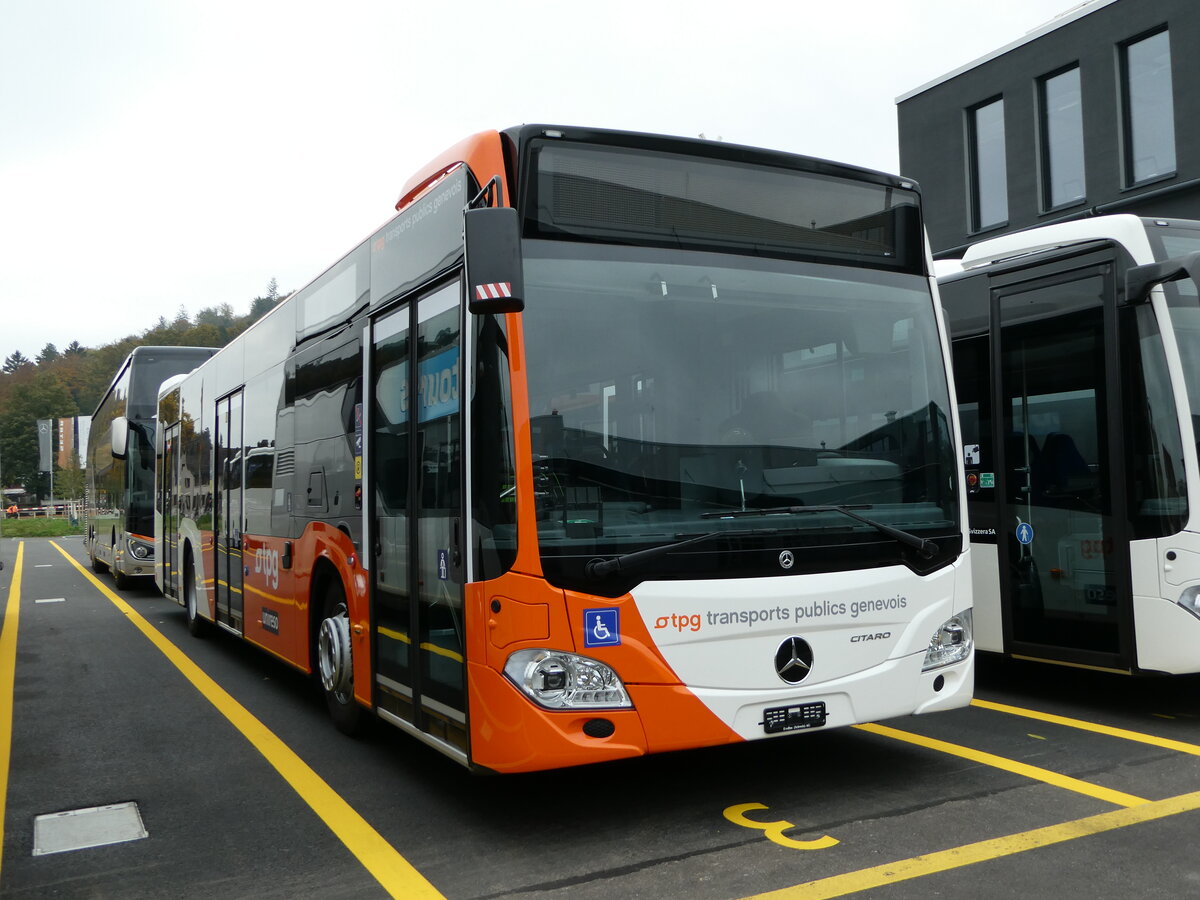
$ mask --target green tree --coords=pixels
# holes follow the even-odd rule
[[[27,358],[19,351],[14,351],[10,356],[6,358],[1,368],[5,373],[14,374],[23,368],[32,365],[31,361]]]
[[[60,354],[53,343],[47,343],[38,355],[37,360],[37,365],[46,365],[60,358]]]
[[[67,466],[57,469],[54,484],[56,498],[72,500],[83,498],[86,472],[81,468],[78,452],[72,451]]]
[[[28,385],[23,389],[14,391],[9,399],[6,411],[0,415],[0,455],[3,459],[6,480],[16,484],[20,484],[40,495],[48,488],[48,478],[41,475],[38,464],[37,420],[77,414],[75,406],[67,390],[53,372],[38,372],[28,379]]]

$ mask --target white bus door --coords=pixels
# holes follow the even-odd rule
[[[160,493],[161,527],[158,565],[162,567],[162,590],[166,596],[177,598],[182,596],[180,582],[182,564],[179,555],[179,543],[177,537],[179,525],[179,505],[177,489],[179,458],[180,424],[176,422],[165,427],[162,440],[163,452],[161,469],[156,475],[161,481],[159,488]]]
[[[467,753],[463,617],[462,524],[462,418],[460,404],[461,287],[457,281],[392,310],[373,323],[367,481],[373,504],[372,523],[374,627],[377,667],[376,702],[384,716],[456,752]]]
[[[1129,557],[1122,549],[1125,539],[1123,499],[1117,479],[1121,478],[1120,401],[1115,369],[1115,303],[1112,265],[1103,263],[1060,272],[1002,287],[993,286],[993,351],[998,463],[996,475],[997,535],[1006,647],[1012,654],[1127,670],[1131,661]]]
[[[243,411],[241,390],[217,401],[216,432],[216,496],[214,500],[214,587],[216,607],[216,620],[240,634],[242,630],[243,606],[243,563],[242,559],[244,455],[242,451]]]

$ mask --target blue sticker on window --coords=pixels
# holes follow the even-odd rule
[[[608,608],[590,609],[584,610],[584,647],[590,647],[617,646],[621,644],[619,625],[619,609],[614,607]]]
[[[1015,533],[1018,541],[1023,545],[1028,545],[1032,543],[1034,539],[1034,529],[1030,524],[1022,522],[1018,525]]]

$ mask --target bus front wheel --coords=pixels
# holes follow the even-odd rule
[[[353,664],[348,613],[343,589],[339,578],[335,575],[326,587],[322,609],[322,616],[317,635],[317,656],[319,677],[330,715],[337,730],[349,735],[358,735],[365,729],[366,715],[353,696]]]

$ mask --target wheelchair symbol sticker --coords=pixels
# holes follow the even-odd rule
[[[619,608],[614,608],[584,609],[584,647],[617,646],[621,644],[619,625]]]
[[[1032,543],[1034,539],[1034,529],[1030,524],[1022,522],[1017,526],[1015,534],[1018,541],[1023,545],[1028,545]]]

